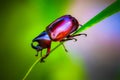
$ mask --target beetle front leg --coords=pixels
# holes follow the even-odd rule
[[[47,49],[46,55],[41,58],[40,62],[45,62],[44,59],[49,55],[50,51],[50,47],[48,48]]]
[[[35,55],[37,58],[38,54],[38,50],[37,53]]]

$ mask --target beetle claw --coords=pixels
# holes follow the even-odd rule
[[[73,38],[76,43],[77,39],[75,38]]]
[[[81,34],[79,34],[79,36],[82,35],[87,36],[87,34],[83,33]]]
[[[43,58],[41,58],[40,63],[44,63],[45,62]]]
[[[81,34],[84,35],[87,37],[87,34]]]

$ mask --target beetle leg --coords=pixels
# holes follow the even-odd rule
[[[68,39],[64,39],[61,41],[65,42],[66,41],[73,40],[73,38],[76,42],[77,40],[77,39],[71,36],[71,37],[66,38]]]
[[[44,59],[49,55],[50,51],[50,46],[49,48],[48,46],[46,55],[41,58],[40,62],[45,62]]]
[[[73,38],[76,42],[78,40],[75,38],[74,37],[78,36],[83,35],[87,36],[87,34],[83,33],[82,34],[70,35],[68,35],[66,39],[61,40],[61,42],[64,42],[69,40],[73,40]],[[66,52],[68,52],[68,50],[66,49],[64,44],[62,44]]]
[[[87,36],[87,34],[83,33],[80,34],[72,35],[67,36],[70,37],[82,36],[81,35]]]
[[[77,39],[73,37],[70,37],[70,40],[73,40],[73,38],[76,42],[77,40]]]
[[[62,40],[63,41],[73,40],[73,38],[76,42],[77,40],[77,39],[73,37],[84,35],[87,36],[87,34],[83,33],[82,34],[70,35],[67,36],[67,38]]]
[[[38,56],[39,52],[38,50],[36,55],[35,53],[36,58]],[[40,55],[41,53],[41,58],[42,56],[42,49]]]
[[[36,55],[35,53],[36,58],[38,55],[38,50]]]
[[[82,34],[70,35],[67,37],[67,40],[73,40],[73,38],[76,42],[77,40],[77,39],[73,37],[84,35],[87,36],[87,34],[83,33]]]
[[[66,52],[68,52],[68,51],[63,43],[62,44]],[[60,43],[61,43],[61,42],[60,41]]]
[[[40,54],[41,54],[40,56],[42,57],[42,56],[42,49]]]

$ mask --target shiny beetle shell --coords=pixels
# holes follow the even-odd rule
[[[51,40],[56,41],[60,41],[64,38],[68,36],[70,34],[76,30],[77,30],[77,29],[79,25],[78,21],[76,19],[70,15],[66,15],[64,16],[63,16],[57,19],[46,28],[46,32],[47,30],[49,37],[50,35]]]

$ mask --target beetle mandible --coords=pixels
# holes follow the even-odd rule
[[[46,29],[35,38],[33,39],[31,44],[32,48],[34,48],[37,52],[36,56],[38,56],[38,53],[40,50],[42,55],[42,50],[47,48],[47,51],[45,56],[42,56],[41,60],[40,61],[40,62],[44,62],[44,59],[49,55],[51,47],[51,42],[53,41],[57,41],[61,42],[71,40],[75,39],[73,40],[77,41],[77,39],[73,38],[76,36],[83,35],[87,36],[87,34],[78,34],[72,35],[73,32],[77,30],[80,25],[77,20],[78,19],[76,19],[70,15],[65,15],[61,17],[52,22],[51,24],[46,27]],[[32,43],[36,42],[39,44],[36,46]]]

